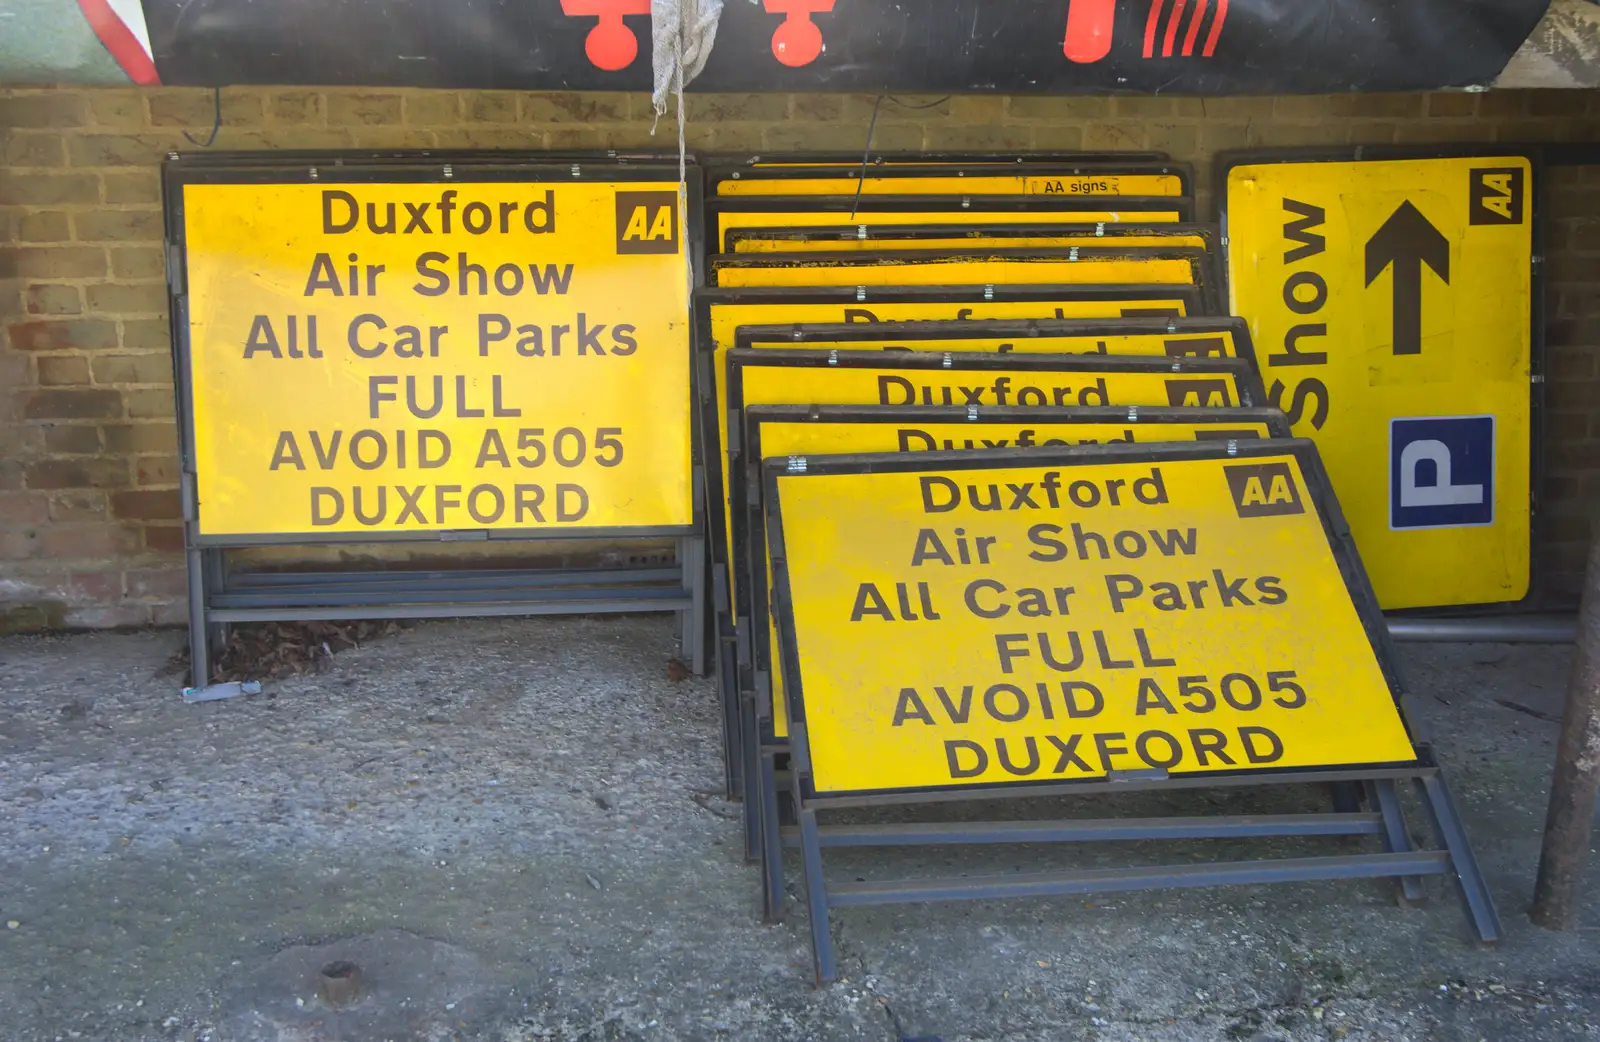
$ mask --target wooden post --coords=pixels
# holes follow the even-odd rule
[[[1600,523],[1590,546],[1576,636],[1576,646],[1570,674],[1531,917],[1533,923],[1551,930],[1570,930],[1576,925],[1582,872],[1590,844],[1600,780]]]

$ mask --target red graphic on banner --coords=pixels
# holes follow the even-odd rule
[[[822,54],[824,43],[821,30],[810,18],[815,13],[832,13],[836,0],[763,0],[766,12],[786,15],[784,22],[779,25],[772,38],[772,49],[775,57],[782,63],[791,67],[806,66]]]
[[[1213,55],[1226,19],[1229,0],[1200,0],[1170,0],[1151,0],[1144,35],[1143,58],[1193,57],[1208,15],[1212,18],[1199,56],[1208,58]],[[1068,0],[1068,17],[1063,50],[1067,59],[1080,64],[1090,64],[1104,59],[1112,46],[1118,0]]]
[[[597,16],[599,21],[586,37],[585,52],[589,59],[596,67],[608,71],[618,71],[630,65],[636,57],[639,47],[636,34],[623,23],[624,15],[649,15],[651,11],[651,0],[561,0],[562,12],[568,16]]]

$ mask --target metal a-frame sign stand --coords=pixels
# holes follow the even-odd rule
[[[1501,924],[1442,772],[1400,693],[1387,632],[1313,445],[1300,439],[1249,443],[1182,443],[1044,450],[1020,460],[1012,451],[804,457],[767,460],[763,467],[766,518],[788,709],[792,766],[790,786],[798,824],[784,829],[784,842],[800,850],[818,984],[837,978],[829,915],[835,909],[872,905],[1093,893],[1181,887],[1336,879],[1394,878],[1406,899],[1420,897],[1420,876],[1447,875],[1456,883],[1469,922],[1480,941],[1493,942],[1501,936]],[[818,791],[806,697],[805,654],[797,627],[783,501],[785,483],[835,475],[882,475],[1008,468],[1079,467],[1113,463],[1178,463],[1197,460],[1238,461],[1292,455],[1297,461],[1310,499],[1389,691],[1396,698],[1413,756],[1409,761],[1280,769],[1174,772],[1163,769],[1115,771],[1097,780],[831,792]],[[1384,852],[1050,872],[1005,876],[840,882],[827,879],[824,852],[840,848],[1376,835]],[[823,824],[818,815],[849,808],[912,807],[960,801],[1216,788],[1297,786],[1354,783],[1366,795],[1371,810],[1329,813],[848,825]],[[1437,845],[1434,849],[1414,849],[1405,825],[1397,783],[1412,782]]]

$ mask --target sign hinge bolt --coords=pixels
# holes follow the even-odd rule
[[[1171,365],[1171,371],[1174,373],[1179,373],[1183,371],[1182,362],[1173,362]]]
[[[319,179],[319,173],[317,167],[310,167],[308,173],[310,180],[315,181]]]
[[[798,324],[792,331],[792,340],[797,343],[802,341],[804,336],[804,331]]]
[[[866,287],[864,286],[858,286],[856,289],[856,298],[857,302],[865,302],[867,294]]]
[[[994,287],[991,283],[984,286],[984,299],[987,301],[993,301],[994,297]]]
[[[1543,374],[1531,374],[1530,381],[1533,384],[1542,384],[1545,382],[1545,378]]]
[[[866,240],[868,237],[868,230],[866,225],[859,225],[857,229],[857,236],[858,240]]]
[[[581,177],[581,167],[578,163],[571,166],[571,175],[575,178]]]
[[[1177,331],[1177,326],[1175,320],[1169,318],[1169,321],[1166,327],[1166,332],[1169,334],[1175,334]]]
[[[1138,418],[1138,407],[1135,405],[1129,407],[1127,416],[1130,423],[1137,422]]]
[[[828,365],[833,366],[837,366],[838,362],[838,353],[837,349],[831,349],[828,354]]]
[[[969,197],[963,197],[961,201],[961,207],[964,209],[970,209],[971,205],[971,201]]]
[[[1105,222],[1097,222],[1095,233],[1097,237],[1102,237],[1105,235],[1106,227]]]
[[[443,175],[445,179],[453,179],[453,166],[447,163],[443,168]]]
[[[968,421],[976,421],[979,417],[979,407],[976,405],[968,405]]]
[[[1079,259],[1079,248],[1075,246],[1070,248],[1069,256],[1069,260],[1075,262]]]
[[[1231,457],[1237,456],[1238,451],[1238,441],[1234,439],[1229,439],[1227,443],[1227,454]]]
[[[735,180],[739,180],[741,177],[741,173],[738,171],[734,171],[731,175],[731,179]]]
[[[953,367],[953,355],[949,352],[943,352],[942,367],[948,369]]]
[[[787,471],[790,473],[806,473],[808,464],[805,456],[789,456],[787,464]]]

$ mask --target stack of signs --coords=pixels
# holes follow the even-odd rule
[[[931,790],[1090,782],[1132,771],[1153,785],[1207,772],[1386,763],[1391,774],[1350,776],[1374,784],[1374,812],[1339,816],[1334,833],[1383,835],[1389,852],[1351,872],[1412,877],[1459,866],[1449,853],[1412,853],[1392,795],[1394,777],[1437,777],[1414,747],[1347,587],[1365,582],[1348,546],[1320,544],[1329,567],[1295,592],[1288,563],[1246,578],[1250,538],[1215,547],[1194,518],[1092,528],[1091,514],[1160,511],[1208,479],[1124,461],[1162,458],[1161,442],[1187,444],[1174,458],[1229,466],[1288,435],[1286,419],[1267,403],[1246,324],[1220,316],[1215,228],[1189,223],[1188,172],[1161,159],[1075,155],[999,165],[950,161],[832,168],[779,159],[710,168],[708,211],[721,252],[708,258],[694,326],[704,432],[730,782],[745,801],[747,855],[761,863],[766,916],[782,915],[785,831],[802,846],[820,980],[833,976],[826,921],[831,905],[973,895],[891,884],[847,895],[824,881],[821,856],[832,835],[815,817],[830,804],[926,800]],[[1360,698],[1336,697],[1344,676],[1268,660],[1279,631],[1270,628],[1232,663],[1199,661],[1227,655],[1224,634],[1176,624],[1237,608],[1321,611],[1340,598],[1368,659]],[[1239,516],[1297,517],[1321,536],[1324,496],[1313,450],[1285,443],[1238,488]],[[931,826],[928,842],[996,842],[988,826]],[[1361,722],[1334,749],[1304,737],[1345,719]],[[1064,466],[1110,467],[1090,480],[1071,479]],[[1301,552],[1273,531],[1275,562]],[[1158,712],[1175,718],[1142,728],[1130,718]],[[857,828],[846,842],[872,846],[875,835]],[[825,704],[806,700],[815,683],[831,692]],[[957,474],[972,465],[988,469],[979,481]],[[1023,840],[1068,839],[1045,828]],[[827,774],[852,761],[867,773]],[[1492,907],[1476,921],[1492,935]],[[1191,728],[1180,715],[1211,712]],[[1455,822],[1446,797],[1435,814]],[[792,788],[778,792],[785,760]]]

